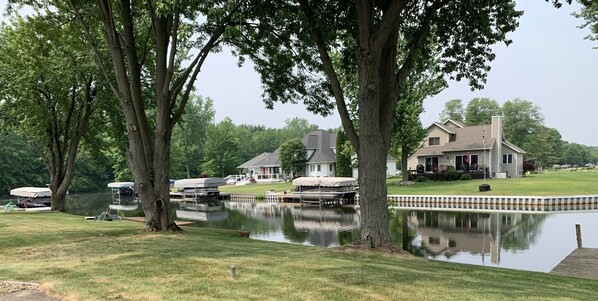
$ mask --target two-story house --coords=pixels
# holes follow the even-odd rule
[[[302,141],[306,149],[306,156],[307,160],[305,169],[302,174],[303,176],[322,177],[332,177],[336,176],[336,133],[332,133],[324,130],[319,129],[304,136]],[[278,150],[271,152],[265,152],[237,167],[242,175],[249,175],[259,182],[262,180],[282,180],[282,175],[281,164],[278,155]],[[394,176],[396,172],[396,159],[389,155],[387,163],[389,176]]]
[[[453,166],[458,170],[482,170],[486,166],[489,177],[521,177],[523,173],[523,160],[524,150],[504,140],[502,122],[502,116],[493,116],[491,125],[466,126],[459,122],[448,119],[444,123],[435,122],[427,128],[427,135],[419,148],[409,156],[408,163],[409,169],[416,170],[418,165],[423,166],[424,172],[433,172],[442,170],[442,166]]]

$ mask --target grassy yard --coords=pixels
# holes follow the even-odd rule
[[[550,300],[596,300],[598,296],[598,281],[555,276],[539,273],[431,261],[419,258],[370,252],[345,251],[253,240],[237,237],[233,233],[204,228],[187,228],[184,234],[141,232],[141,224],[127,221],[107,222],[85,221],[82,217],[56,213],[18,213],[0,213],[0,280],[29,281],[42,283],[44,288],[52,294],[73,300],[355,300]],[[237,266],[238,279],[231,279],[229,267],[233,264]]]
[[[598,171],[575,171],[565,170],[563,171],[552,171],[545,174],[535,174],[522,178],[500,179],[490,179],[486,181],[492,188],[491,192],[480,193],[478,187],[485,181],[481,180],[432,182],[417,183],[411,186],[398,186],[399,178],[387,179],[388,189],[388,194],[441,195],[506,195],[537,196],[598,194]],[[224,192],[239,193],[258,193],[262,194],[271,189],[278,191],[293,189],[292,183],[265,184],[254,184],[238,186],[225,186],[219,189]]]

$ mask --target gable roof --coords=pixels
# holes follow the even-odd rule
[[[434,122],[427,128],[428,130],[432,127],[435,126],[441,129],[450,134],[454,134],[456,133],[443,124],[438,122]]]
[[[259,167],[280,166],[281,164],[278,156],[278,152],[265,152],[238,166],[237,168],[241,169],[246,168],[248,169],[254,167]]]
[[[518,153],[526,154],[526,152],[522,149],[507,141],[504,141],[503,139],[503,145],[504,145],[510,148],[514,151]]]
[[[496,139],[492,138],[488,138],[490,127],[489,125],[481,125],[477,126],[455,127],[452,128],[457,138],[456,140],[442,145],[421,147],[411,155],[420,156],[432,156],[441,155],[448,152],[458,152],[480,150],[487,150],[492,149],[496,142]],[[486,143],[484,143],[484,135],[486,138]]]
[[[462,123],[462,122],[454,120],[453,120],[449,118],[444,121],[443,124],[448,127],[455,127],[462,128],[466,126]]]
[[[332,133],[319,129],[311,132],[303,138],[303,142],[307,150],[315,150],[308,159],[306,164],[323,163],[327,163],[336,162],[336,155],[333,149],[336,147],[336,134]]]
[[[495,138],[490,138],[491,125],[466,126],[462,126],[457,122],[449,119],[444,123],[455,124],[455,126],[448,128],[443,124],[437,123],[432,124],[429,128],[435,125],[451,134],[456,134],[456,140],[446,143],[443,145],[422,147],[415,151],[411,156],[437,156],[452,152],[459,152],[481,150],[491,150],[496,143],[497,143]],[[507,141],[503,140],[502,143],[517,153],[525,154],[526,152],[520,148],[512,144]],[[484,144],[484,136],[486,141]]]

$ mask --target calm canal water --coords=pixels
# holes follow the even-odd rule
[[[390,218],[390,235],[399,247],[405,247],[415,254],[436,260],[544,272],[548,272],[576,248],[575,224],[581,224],[584,247],[598,248],[598,210],[539,213],[505,212],[443,211],[403,210],[399,208],[389,208]],[[327,247],[349,244],[359,238],[359,210],[353,207],[340,207],[324,208],[283,204],[249,202],[245,203],[224,202],[220,205],[191,210],[176,210],[177,219],[194,220],[198,226],[250,231],[253,239]],[[107,209],[112,200],[110,194],[83,194],[69,196],[66,209],[73,214],[94,216]],[[136,216],[144,214],[140,208],[134,211],[120,211],[121,215]]]

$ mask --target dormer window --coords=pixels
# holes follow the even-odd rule
[[[438,137],[429,137],[428,142],[429,142],[429,146],[441,145],[440,144],[440,138]]]

